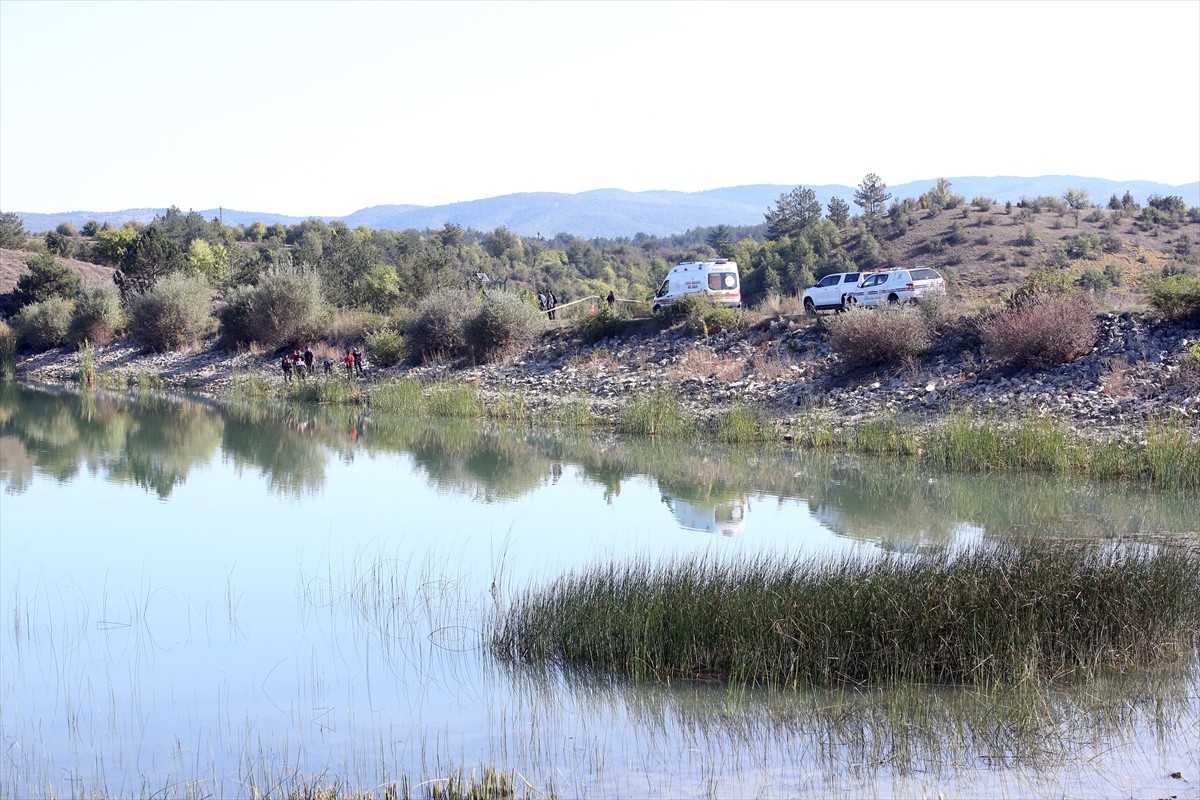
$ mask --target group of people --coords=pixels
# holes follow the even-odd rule
[[[548,319],[556,319],[556,315],[557,299],[553,292],[548,289],[538,291],[539,310],[547,313]]]
[[[298,349],[282,357],[281,366],[285,380],[290,382],[293,374],[302,379],[307,375],[313,374],[314,355],[311,347],[307,347],[303,353]]]
[[[302,353],[299,349],[284,354],[281,361],[281,367],[285,381],[290,382],[294,374],[302,380],[307,376],[314,374],[315,368],[314,362],[315,358],[310,345]],[[353,377],[363,375],[364,361],[359,348],[347,349],[343,360],[346,365],[348,377]],[[333,373],[334,359],[326,357],[323,361],[323,370],[326,375]]]

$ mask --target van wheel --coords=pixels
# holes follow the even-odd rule
[[[851,308],[857,305],[858,303],[857,299],[851,295],[847,295],[843,297],[842,306],[843,310]]]
[[[661,316],[662,312],[662,307],[656,303],[652,308],[652,316],[656,318]]]
[[[810,298],[805,298],[803,303],[804,309],[804,313],[807,315],[815,315],[815,306],[813,300]]]
[[[895,304],[899,302],[899,296],[893,293],[889,295],[888,300],[889,304]]]

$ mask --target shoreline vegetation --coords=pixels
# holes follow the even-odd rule
[[[500,611],[490,641],[495,656],[508,663],[545,662],[568,668],[585,668],[638,681],[714,680],[735,687],[749,685],[788,690],[834,685],[873,686],[900,684],[996,686],[1094,681],[1105,674],[1135,672],[1193,657],[1200,625],[1200,555],[1188,548],[1051,542],[1035,539],[1016,545],[990,544],[914,557],[889,552],[866,561],[856,556],[829,558],[763,556],[735,562],[692,559],[656,565],[647,561],[604,564],[568,575],[543,588],[525,592]]]

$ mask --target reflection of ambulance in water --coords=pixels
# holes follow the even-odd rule
[[[738,267],[735,261],[721,259],[710,261],[681,263],[670,270],[655,296],[653,303],[653,313],[658,314],[662,308],[687,295],[703,294],[714,304],[737,308],[741,308],[740,281]]]
[[[717,533],[726,536],[737,535],[743,531],[746,506],[744,498],[738,497],[712,504],[700,504],[673,497],[664,493],[661,501],[668,506],[682,527],[690,530]]]

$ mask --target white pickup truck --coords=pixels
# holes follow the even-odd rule
[[[826,310],[830,309],[843,310],[846,305],[846,298],[849,292],[856,289],[862,275],[860,272],[827,274],[815,285],[806,290],[803,294],[803,305],[806,314],[815,314],[817,310]]]

